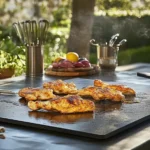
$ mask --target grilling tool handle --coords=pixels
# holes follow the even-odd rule
[[[150,72],[137,72],[137,76],[148,78],[150,78]]]
[[[18,93],[8,90],[2,89],[1,89],[0,90],[0,95],[13,95]]]

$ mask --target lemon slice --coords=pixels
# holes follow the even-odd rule
[[[57,63],[58,62],[63,59],[65,58],[63,57],[58,57],[53,61]]]
[[[73,52],[68,52],[66,55],[66,59],[72,62],[77,62],[79,58],[79,55],[77,53]]]

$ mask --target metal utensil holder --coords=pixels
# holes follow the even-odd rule
[[[118,56],[119,46],[115,45],[113,45],[113,47],[109,45],[105,44],[99,44],[95,43],[95,40],[93,39],[89,41],[91,42],[90,43],[95,46],[96,46],[97,50],[97,65],[100,66],[101,70],[111,71],[115,71],[116,66],[117,68],[118,62]]]
[[[43,74],[43,47],[40,45],[36,45],[38,46],[27,46],[26,49],[27,47],[26,54],[26,76],[34,77],[35,76],[42,76]]]
[[[26,76],[34,77],[35,76],[42,76],[43,74],[43,49],[42,45],[44,45],[46,41],[48,29],[49,27],[49,23],[47,20],[43,19],[37,22],[36,20],[28,20],[21,22],[14,22],[13,25],[14,29],[15,27],[16,32],[22,43],[23,44],[26,46]]]
[[[101,46],[97,47],[97,51],[98,51],[97,55],[99,66],[102,68],[100,69],[107,70],[115,70],[116,66],[117,68],[118,62],[118,55],[119,47],[117,46],[111,47],[107,45],[99,45]]]

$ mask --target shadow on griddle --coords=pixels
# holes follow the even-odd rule
[[[96,106],[96,112],[108,112],[116,110],[120,110],[122,105],[122,103],[120,102],[116,102],[106,101],[102,101],[100,102],[95,104]]]
[[[68,123],[83,122],[87,121],[94,118],[94,113],[92,112],[81,113],[69,114],[63,114],[50,112],[38,111],[29,111],[28,114],[30,117],[33,117],[37,119],[44,119],[50,121],[54,123]]]
[[[19,102],[21,105],[25,105],[26,106],[28,102],[25,98],[21,98],[20,97]]]

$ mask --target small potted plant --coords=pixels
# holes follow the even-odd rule
[[[0,43],[0,79],[8,78],[14,76],[12,75],[18,76],[16,75],[20,75],[24,72],[25,68],[25,48],[22,46],[16,46],[15,44],[10,37],[5,38],[7,39],[3,39]]]

